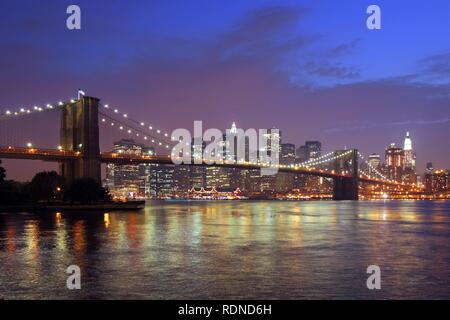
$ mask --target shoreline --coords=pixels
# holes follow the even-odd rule
[[[0,205],[0,213],[5,212],[11,212],[34,211],[103,211],[132,210],[136,211],[141,210],[145,207],[145,201],[130,201],[132,202],[120,203],[108,203],[86,204],[34,204],[12,205]]]

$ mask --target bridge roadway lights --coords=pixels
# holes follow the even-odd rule
[[[80,99],[62,106],[60,137],[60,144],[62,149],[75,152],[79,151],[81,154],[80,158],[75,160],[60,163],[60,173],[66,180],[69,183],[75,179],[82,178],[92,178],[101,184],[101,167],[99,141],[99,128],[98,115],[99,99],[93,97],[81,96]]]

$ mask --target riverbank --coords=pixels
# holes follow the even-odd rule
[[[130,201],[128,202],[116,202],[106,203],[84,204],[55,203],[51,204],[28,204],[6,205],[0,205],[0,212],[12,212],[35,211],[105,211],[128,210],[142,210],[145,206],[145,201]]]

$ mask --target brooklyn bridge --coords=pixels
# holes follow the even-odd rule
[[[44,107],[22,108],[16,111],[7,110],[0,118],[0,122],[12,118],[16,118],[49,111],[57,111],[61,112],[60,134],[59,138],[60,144],[57,149],[40,148],[31,145],[27,146],[7,145],[0,146],[0,158],[36,160],[55,162],[59,164],[60,174],[69,182],[79,178],[92,178],[101,183],[101,163],[112,163],[121,165],[145,163],[175,165],[170,152],[172,142],[168,134],[145,123],[133,119],[126,114],[102,104],[98,98],[80,95],[78,99],[73,99],[67,102],[60,102],[56,105],[49,104]],[[263,163],[259,161],[231,160],[216,161],[213,166],[250,170],[259,170],[263,168],[274,167],[280,172],[327,178],[333,180],[333,200],[359,200],[359,184],[371,184],[392,187],[400,187],[406,190],[417,186],[397,182],[389,179],[376,169],[370,166],[358,149],[354,148],[341,152],[332,152],[318,158],[298,164],[290,165]],[[113,127],[127,135],[132,134],[169,152],[165,155],[134,155],[100,151],[100,136],[99,123],[108,121]],[[209,166],[205,158],[201,161],[191,164],[182,164],[193,166]],[[359,162],[365,163],[370,170],[366,172],[360,167]],[[337,165],[345,161],[349,166]],[[323,164],[328,164],[328,168],[323,168]]]

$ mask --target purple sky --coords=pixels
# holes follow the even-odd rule
[[[204,120],[204,126],[225,129],[234,121],[242,128],[278,127],[282,130],[283,141],[301,145],[306,140],[321,140],[325,151],[346,147],[357,147],[363,154],[382,153],[390,142],[401,144],[406,131],[411,132],[420,170],[430,160],[438,167],[450,168],[450,149],[447,141],[450,131],[450,4],[447,0],[426,1],[348,1],[338,5],[336,1],[229,1],[46,1],[3,0],[0,5],[0,89],[1,95],[0,112],[65,100],[75,96],[78,87],[138,119],[168,131],[178,128],[192,128],[193,120]],[[31,141],[37,146],[54,148],[58,143],[58,114],[41,115],[0,123],[0,144],[14,143],[19,146]],[[4,160],[9,179],[29,180],[36,171],[53,166],[37,162]],[[81,6],[82,14],[82,31],[70,31],[65,28],[66,6],[76,3]],[[365,27],[366,9],[373,2],[382,8],[382,30],[370,31]],[[120,136],[110,129],[101,129],[104,150]]]

